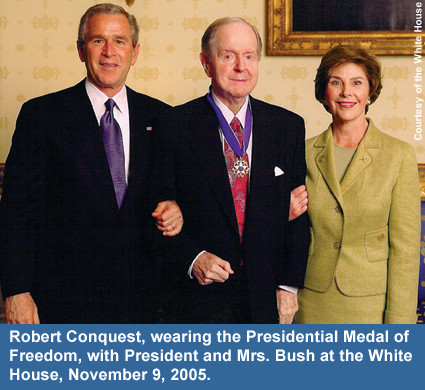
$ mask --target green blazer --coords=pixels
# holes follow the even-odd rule
[[[337,180],[334,157],[332,130],[331,125],[325,132],[306,141],[308,174],[306,184],[309,195],[308,213],[311,225],[311,242],[305,283],[305,287],[318,292],[326,292],[335,277],[339,290],[345,295],[359,297],[386,293],[385,323],[416,323],[416,318],[420,241],[420,205],[419,182],[415,153],[411,145],[382,133],[369,120],[369,127],[354,156],[341,183]]]

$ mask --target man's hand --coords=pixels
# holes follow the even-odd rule
[[[308,200],[308,196],[305,185],[302,185],[292,190],[291,195],[289,221],[291,221],[297,218],[304,213],[307,209]]]
[[[214,282],[224,283],[234,271],[232,270],[229,262],[222,259],[208,252],[205,252],[198,257],[193,266],[192,272],[193,274],[201,285],[205,285],[210,284]]]
[[[20,294],[14,295],[6,298],[5,304],[5,308],[6,320],[8,324],[40,324],[37,307],[33,299],[30,294],[26,293],[22,293]]]
[[[179,207],[176,201],[163,201],[158,204],[155,210],[152,214],[153,217],[156,218],[156,225],[158,230],[162,231],[164,236],[174,236],[180,233],[183,225],[183,216]]]
[[[281,289],[277,289],[276,294],[278,310],[279,318],[279,324],[291,324],[294,316],[298,309],[297,295],[288,291]]]

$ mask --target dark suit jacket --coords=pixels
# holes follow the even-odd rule
[[[248,294],[252,321],[258,323],[276,323],[278,318],[276,307],[276,289],[279,284],[303,287],[309,241],[306,215],[289,224],[288,219],[290,192],[293,188],[304,183],[306,171],[305,158],[305,130],[302,118],[282,108],[251,98],[253,119],[252,160],[243,241],[239,237],[236,215],[218,128],[218,120],[205,96],[168,111],[162,116],[154,134],[154,156],[158,156],[154,165],[157,199],[176,199],[183,211],[184,223],[182,233],[174,238],[163,239],[167,249],[163,254],[165,271],[182,277],[173,286],[172,296],[180,299],[171,306],[177,308],[172,321],[193,322],[224,322],[235,321],[232,313],[238,306],[238,301],[242,294]],[[226,282],[202,286],[187,276],[187,271],[194,258],[203,249],[229,261],[235,273]],[[279,167],[285,174],[275,177],[275,167]]]
[[[108,164],[98,124],[83,82],[71,88],[34,99],[24,104],[18,118],[10,152],[6,163],[3,198],[1,204],[0,215],[3,232],[1,245],[2,261],[1,283],[4,297],[27,291],[32,294],[39,310],[40,320],[44,322],[150,322],[155,321],[152,288],[153,282],[152,265],[147,249],[147,228],[152,224],[151,205],[147,200],[147,179],[151,131],[147,131],[155,115],[167,108],[166,104],[127,88],[130,122],[130,161],[128,189],[121,210],[117,206]]]

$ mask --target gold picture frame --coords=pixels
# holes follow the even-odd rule
[[[424,201],[425,201],[425,164],[418,164],[419,177],[420,183],[420,188],[421,200]]]
[[[304,56],[324,55],[331,48],[340,44],[358,44],[370,49],[377,55],[413,55],[418,47],[418,54],[423,54],[425,35],[422,31],[414,31],[413,24],[410,30],[384,31],[303,31],[293,31],[293,24],[294,0],[267,0],[267,40],[266,51],[267,55],[281,55]],[[416,13],[414,0],[410,0],[412,5],[411,12]],[[423,6],[425,14],[425,2]]]

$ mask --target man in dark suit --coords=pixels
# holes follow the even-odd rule
[[[304,183],[306,171],[305,160],[305,130],[302,118],[282,108],[254,99],[249,95],[257,83],[258,63],[261,52],[261,39],[256,29],[241,18],[223,18],[214,22],[204,33],[200,58],[206,74],[212,79],[212,87],[208,95],[174,108],[162,115],[154,135],[156,190],[158,200],[175,199],[182,210],[185,222],[182,232],[168,241],[168,249],[163,255],[163,267],[168,274],[181,275],[177,281],[167,280],[172,287],[168,308],[168,321],[212,323],[290,323],[297,308],[296,289],[303,287],[309,240],[306,215],[288,222],[291,190]]]
[[[36,323],[41,322],[72,323],[104,323],[157,322],[155,267],[151,262],[148,248],[150,227],[153,223],[151,201],[148,196],[148,163],[151,156],[150,135],[154,116],[168,108],[166,104],[145,95],[137,93],[125,86],[126,77],[139,52],[137,20],[122,8],[111,4],[99,4],[88,9],[81,19],[77,44],[80,58],[87,68],[87,78],[73,87],[31,100],[24,104],[18,118],[10,152],[6,164],[3,196],[0,208],[1,225],[3,229],[1,247],[2,266],[1,283],[6,306],[6,315],[8,323]],[[160,204],[154,213],[159,228],[167,234],[173,234],[182,220],[177,206],[168,202]],[[111,111],[104,107],[109,98],[113,98]],[[107,141],[104,134],[115,137],[113,141]]]

